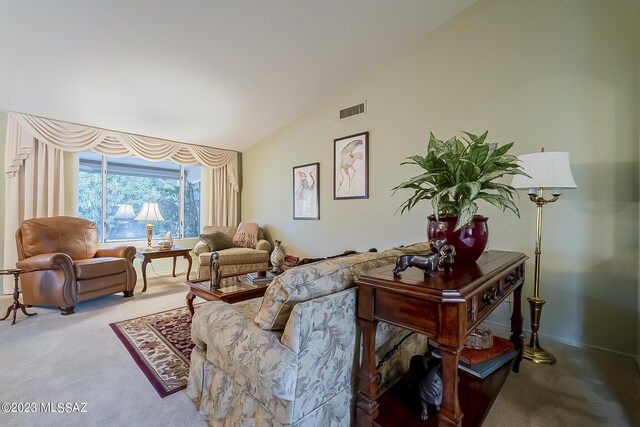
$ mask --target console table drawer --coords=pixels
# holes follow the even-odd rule
[[[437,333],[437,325],[438,305],[435,301],[423,300],[416,301],[415,298],[385,290],[377,289],[375,297],[374,317],[385,321],[414,331],[432,335]]]
[[[485,284],[467,299],[467,321],[472,327],[484,320],[493,309],[493,307],[503,302],[506,298],[518,285],[522,284],[524,271],[523,266],[519,265],[505,272],[491,281]]]

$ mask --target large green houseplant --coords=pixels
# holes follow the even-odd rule
[[[495,143],[485,143],[488,131],[479,136],[466,132],[462,138],[454,137],[445,141],[439,140],[431,132],[425,156],[416,155],[408,157],[402,164],[417,165],[424,171],[393,188],[394,193],[402,189],[413,190],[413,194],[399,207],[401,213],[411,210],[418,202],[430,199],[436,221],[441,221],[442,217],[455,220],[455,228],[449,232],[460,230],[474,220],[478,209],[477,200],[483,200],[505,211],[510,210],[519,217],[519,211],[513,200],[516,193],[515,189],[509,185],[494,181],[505,175],[524,174],[515,156],[508,154],[514,143],[510,143],[500,146]]]

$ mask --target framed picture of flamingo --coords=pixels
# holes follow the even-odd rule
[[[334,199],[357,199],[368,198],[368,147],[369,131],[347,136],[340,138],[334,140],[334,178],[333,183],[334,189]]]
[[[319,220],[319,162],[303,165],[293,167],[293,219],[308,220]]]

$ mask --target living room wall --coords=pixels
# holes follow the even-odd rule
[[[384,248],[425,240],[425,217],[432,212],[428,203],[403,216],[395,212],[408,193],[392,195],[391,188],[419,171],[400,164],[406,156],[424,152],[429,132],[446,139],[464,130],[479,133],[488,129],[491,142],[514,142],[513,154],[536,152],[544,145],[546,151],[570,151],[574,176],[580,189],[566,192],[557,203],[545,207],[541,296],[548,301],[542,314],[541,341],[549,337],[572,344],[598,347],[627,354],[638,354],[638,143],[640,31],[640,5],[632,0],[609,2],[598,0],[536,1],[482,0],[441,27],[324,100],[318,100],[318,105],[243,154],[242,220],[261,222],[272,238],[282,239],[287,253],[303,256],[328,256],[350,249]],[[370,196],[363,200],[333,200],[333,139],[362,131],[370,131]],[[521,219],[483,204],[480,212],[490,217],[490,248],[528,253],[526,296],[532,295],[535,207],[522,192],[519,203]],[[292,220],[292,166],[320,161],[320,221]],[[339,121],[338,110],[367,100],[367,114]],[[508,303],[492,320],[508,324]],[[529,325],[528,310],[523,313]]]

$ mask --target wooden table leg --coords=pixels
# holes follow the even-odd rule
[[[20,303],[19,298],[20,293],[18,281],[19,275],[21,273],[14,273],[14,280],[15,280],[13,296],[13,303],[8,308],[6,314],[0,321],[7,319],[13,310],[13,314],[12,325],[15,325],[16,321],[16,316],[19,308],[26,316],[33,316],[38,314],[36,313],[28,313],[24,304]]]
[[[173,256],[173,263],[172,276],[175,277],[176,277],[176,266],[177,256]]]
[[[15,301],[14,304],[10,305],[7,310],[6,314],[0,321],[2,321],[9,317],[10,314],[13,308],[14,312],[15,312],[16,307],[14,307],[15,305]]]
[[[359,319],[360,326],[363,334],[363,342],[362,361],[358,377],[358,387],[359,391],[357,399],[356,418],[356,425],[359,427],[370,427],[373,420],[377,417],[379,405],[376,400],[378,392],[380,377],[377,369],[375,357],[375,338],[378,321],[371,321]]]
[[[444,426],[461,426],[462,422],[463,414],[459,405],[458,390],[458,366],[460,349],[452,348],[440,345],[440,350],[442,358],[443,390],[443,399],[441,408],[438,414],[439,420],[439,425]]]
[[[147,288],[147,283],[146,268],[147,264],[151,262],[149,259],[145,258],[142,263],[141,268],[143,278],[143,282],[144,284],[142,292],[145,292]]]
[[[192,266],[192,258],[188,252],[184,254],[184,258],[188,261],[188,266],[186,276],[187,281],[191,280],[190,279],[190,273]]]
[[[194,314],[194,309],[193,302],[196,297],[197,296],[190,291],[186,296],[186,303],[190,314],[190,318],[192,318]]]

